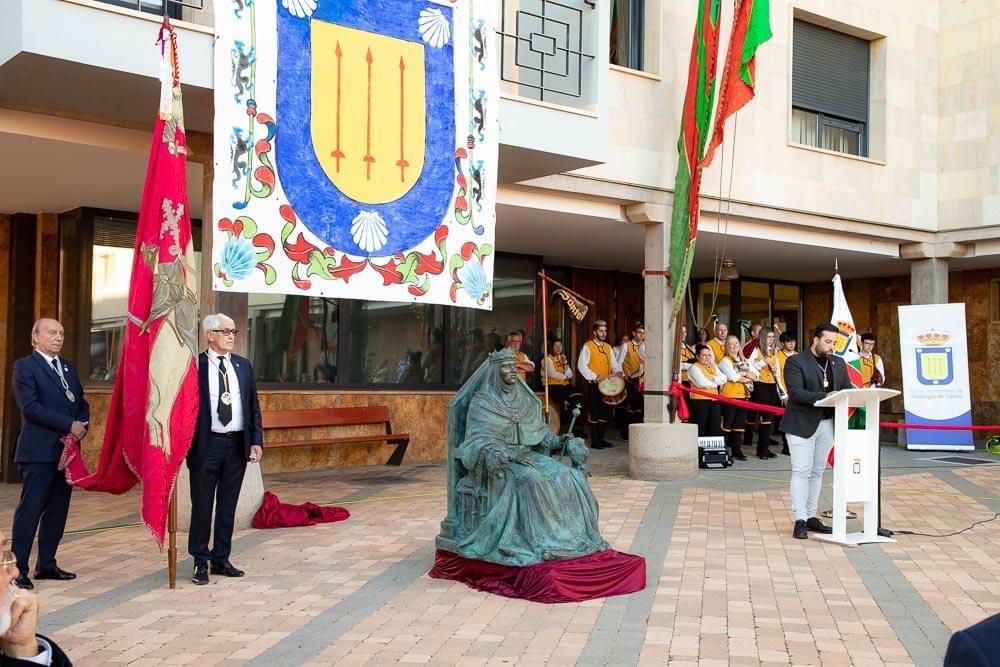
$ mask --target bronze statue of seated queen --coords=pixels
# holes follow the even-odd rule
[[[598,505],[587,481],[587,449],[582,439],[570,435],[556,436],[543,421],[541,402],[517,375],[513,350],[506,349],[491,354],[450,402],[448,421],[448,513],[437,541],[437,547],[465,558],[524,568],[541,562],[581,557],[609,549],[598,528]]]

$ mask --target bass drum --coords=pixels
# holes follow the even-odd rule
[[[625,379],[618,375],[611,375],[605,377],[598,382],[598,390],[604,403],[608,405],[615,406],[620,404],[625,400],[627,392]]]

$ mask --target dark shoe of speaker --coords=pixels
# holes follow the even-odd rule
[[[34,589],[34,585],[30,579],[26,574],[20,574],[14,579],[13,583],[18,587],[25,590],[30,590]]]
[[[817,517],[812,517],[805,522],[806,528],[811,531],[827,534],[831,534],[833,531],[832,527],[825,525]]]
[[[808,539],[807,531],[806,520],[796,520],[794,526],[792,536],[796,539]]]

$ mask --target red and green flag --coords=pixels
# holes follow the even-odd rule
[[[679,312],[688,283],[694,256],[698,222],[701,169],[710,163],[714,150],[722,143],[725,120],[753,99],[755,84],[755,57],[757,48],[772,36],[769,19],[769,0],[736,0],[734,22],[724,68],[717,109],[715,103],[715,93],[719,38],[720,0],[699,0],[698,15],[692,48],[688,82],[683,110],[681,132],[678,143],[679,159],[675,182],[671,229],[670,268],[673,287],[673,317]],[[710,144],[708,134],[714,109],[715,121]]]
[[[719,38],[720,0],[698,0],[698,13],[693,39],[678,147],[679,157],[675,181],[671,227],[670,268],[674,292],[672,316],[676,316],[682,304],[694,256],[699,208],[699,196],[701,176],[701,161],[714,108]]]
[[[704,168],[711,163],[716,148],[722,144],[725,122],[754,97],[756,52],[759,46],[772,37],[769,19],[769,0],[737,0],[734,15],[734,23],[730,38],[720,87],[718,104],[711,139],[702,162]]]

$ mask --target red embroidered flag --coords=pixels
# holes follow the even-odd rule
[[[198,410],[197,346],[198,328],[198,298],[186,182],[186,145],[174,28],[164,24],[160,31],[161,61],[161,94],[138,221],[121,362],[116,377],[98,469],[89,473],[76,445],[69,437],[63,457],[67,482],[83,489],[121,494],[142,483],[141,517],[162,548],[170,498],[177,474],[191,444]]]

